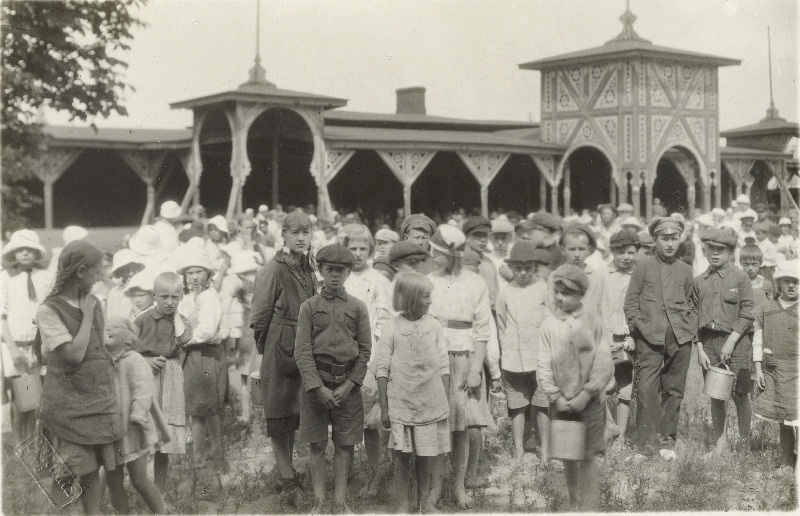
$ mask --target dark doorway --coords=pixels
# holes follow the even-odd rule
[[[480,211],[480,185],[468,170],[458,155],[453,152],[438,152],[412,186],[412,213],[424,213],[438,222],[447,220],[450,214],[462,209],[468,212]]]
[[[202,170],[200,185],[200,203],[204,206],[209,217],[220,214],[226,214],[232,182],[230,171],[231,152],[232,148],[230,125],[223,111],[217,110],[208,115],[204,121],[200,134]]]
[[[189,186],[189,182],[178,154],[172,153],[168,154],[156,179],[155,188],[156,197],[155,201],[156,211],[163,202],[169,200],[174,200],[180,204]]]
[[[571,208],[574,212],[580,213],[583,209],[596,210],[598,205],[610,202],[611,196],[610,189],[612,169],[611,163],[604,153],[596,148],[587,146],[575,149],[567,158],[570,172]],[[559,198],[563,199],[564,180],[559,185]]]
[[[523,216],[530,212],[540,210],[540,181],[543,181],[540,173],[530,157],[512,154],[491,183],[489,187],[489,212],[498,211],[502,212],[515,211]]]

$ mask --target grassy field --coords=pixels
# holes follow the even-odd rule
[[[710,420],[708,400],[702,393],[702,379],[699,368],[693,359],[688,379],[675,460],[667,461],[660,459],[637,461],[630,447],[610,448],[601,460],[601,510],[617,512],[661,511],[788,511],[797,509],[797,492],[794,473],[778,467],[778,425],[755,419],[751,450],[745,453],[720,455],[708,460],[702,458],[710,443]],[[233,409],[229,407],[225,421],[227,467],[220,471],[192,470],[187,456],[175,462],[166,497],[177,512],[210,514],[305,513],[310,510],[313,498],[310,491],[289,497],[276,494],[272,473],[273,464],[263,424],[258,418],[249,429],[235,424]],[[473,491],[476,502],[475,512],[557,512],[566,510],[568,499],[563,473],[541,468],[535,454],[527,454],[521,462],[512,461],[512,444],[508,421],[500,420],[498,431],[486,432],[482,471],[490,481],[490,487]],[[13,455],[11,443],[4,442],[2,512],[8,514],[34,514],[46,511],[45,499]],[[351,507],[358,513],[393,512],[389,461],[381,461],[384,478],[377,497],[360,496],[359,491],[364,483],[363,450],[357,449],[355,466],[350,486]],[[297,453],[298,469],[305,470],[308,452],[302,446]],[[443,512],[459,512],[446,493],[440,507]],[[132,509],[147,512],[138,496],[131,491]],[[735,420],[731,419],[729,436],[736,438]]]

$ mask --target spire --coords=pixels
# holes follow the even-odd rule
[[[240,86],[261,85],[273,88],[276,86],[266,79],[266,71],[261,64],[260,51],[260,0],[256,0],[257,13],[256,16],[256,42],[254,66],[249,70],[249,80]]]
[[[772,120],[785,120],[779,116],[777,107],[775,108],[773,97],[773,83],[772,76],[771,53],[771,46],[770,29],[768,25],[767,29],[768,41],[768,53],[769,75],[770,97],[770,106],[766,112],[766,118],[761,121]]]
[[[619,18],[623,25],[622,31],[614,38],[606,43],[607,44],[615,42],[634,40],[649,43],[649,41],[643,38],[634,30],[633,25],[638,18],[635,14],[630,11],[630,1],[626,0],[626,10]]]

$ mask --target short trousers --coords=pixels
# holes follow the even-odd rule
[[[536,377],[536,372],[513,372],[501,370],[503,385],[507,400],[509,410],[514,410],[524,408],[530,405],[541,408],[547,408],[549,404],[547,398],[539,387]]]
[[[405,425],[398,423],[392,423],[389,436],[388,449],[408,453],[413,453],[417,456],[433,457],[451,452],[451,434],[447,420],[443,420],[424,425]]]
[[[592,398],[587,404],[583,411],[576,413],[557,412],[554,406],[551,406],[551,420],[580,421],[584,422],[586,429],[586,456],[596,456],[605,452],[605,434],[606,418],[604,404],[600,402],[598,398]]]
[[[292,416],[273,418],[266,418],[266,432],[268,437],[279,437],[286,434],[294,432],[299,429],[300,423],[300,415],[292,415]]]
[[[51,436],[51,443],[56,451],[72,474],[77,477],[94,472],[103,467],[107,470],[113,470],[117,465],[122,463],[123,455],[120,441],[98,445],[82,445]]]
[[[614,379],[616,383],[616,387],[618,396],[621,399],[630,401],[632,397],[633,365],[632,363],[616,364],[614,370]]]
[[[300,409],[300,429],[297,437],[299,441],[309,443],[324,442],[328,441],[328,426],[332,426],[332,440],[334,444],[342,446],[352,446],[360,443],[363,439],[364,411],[360,386],[354,386],[348,397],[335,408],[328,409],[320,403],[315,395],[305,391],[301,392]],[[335,386],[326,383],[326,387],[334,391]]]

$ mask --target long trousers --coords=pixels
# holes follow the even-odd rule
[[[637,406],[637,427],[636,444],[639,450],[646,453],[654,453],[658,446],[658,433],[663,438],[676,437],[681,402],[683,398],[691,352],[691,343],[680,345],[670,325],[667,326],[665,345],[653,345],[641,337],[637,337],[635,362],[636,372],[634,388]]]

